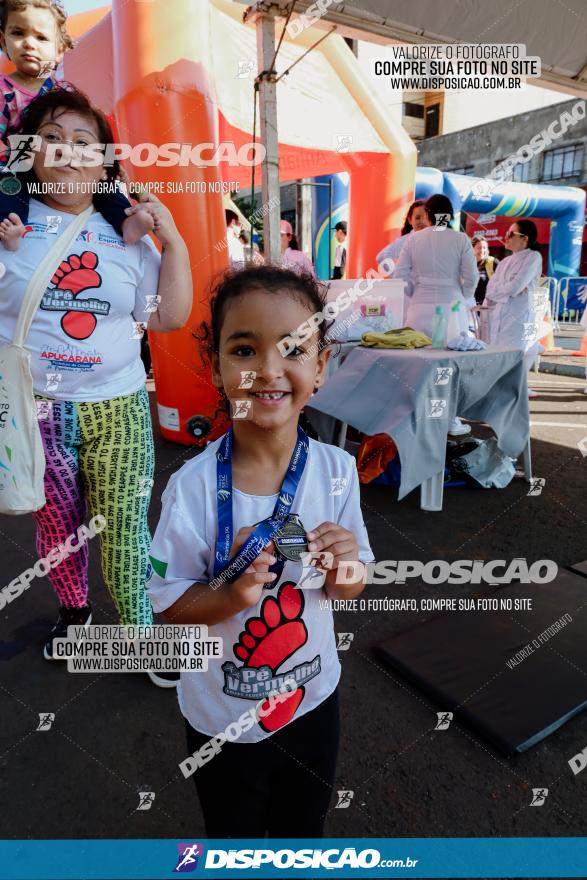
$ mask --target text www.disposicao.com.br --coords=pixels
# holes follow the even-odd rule
[[[177,658],[159,658],[155,660],[147,658],[68,658],[68,672],[75,672],[150,672],[202,671],[202,661],[200,657]]]

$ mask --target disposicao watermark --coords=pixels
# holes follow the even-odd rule
[[[558,566],[554,561],[543,559],[529,564],[526,559],[518,558],[511,561],[503,560],[458,560],[450,563],[443,560],[432,560],[425,563],[417,560],[387,560],[371,563],[364,563],[357,561],[342,561],[338,564],[336,583],[341,584],[355,583],[361,581],[367,584],[404,584],[411,578],[418,578],[427,584],[482,584],[509,584],[516,580],[524,584],[533,583],[551,583],[558,575]]]
[[[385,258],[380,265],[383,272],[372,269],[367,270],[365,278],[361,278],[349,289],[341,291],[334,300],[325,304],[323,310],[315,313],[311,317],[301,324],[289,335],[285,337],[276,344],[283,357],[286,357],[300,345],[309,340],[324,321],[335,319],[341,312],[345,310],[359,298],[369,292],[374,287],[375,281],[384,278],[393,271],[394,262]]]
[[[88,540],[105,529],[107,522],[104,516],[98,514],[92,518],[86,527],[83,523],[75,533],[70,534],[64,543],[60,543],[49,551],[46,557],[38,559],[32,567],[27,569],[13,580],[0,591],[0,610],[20,596],[24,591],[30,587],[32,580],[36,577],[44,577],[53,569],[72,554],[79,552]]]
[[[526,163],[549,147],[552,143],[565,135],[569,128],[585,118],[586,112],[586,102],[582,100],[574,104],[570,111],[564,111],[544,129],[532,137],[528,143],[520,147],[497,165],[488,176],[474,183],[471,189],[472,194],[480,198],[488,198],[492,192],[502,181],[511,180],[515,166]]]
[[[123,143],[71,145],[67,143],[47,142],[39,135],[9,134],[10,154],[5,170],[16,173],[31,171],[37,153],[42,153],[44,167],[112,167],[115,162],[128,161],[135,167],[154,167],[162,168],[195,166],[200,167],[217,166],[224,164],[234,167],[242,166],[249,167],[260,165],[265,158],[266,151],[263,144],[250,142],[238,146],[233,142],[204,142],[196,144],[172,142],[161,144],[145,142],[134,145]]]
[[[328,9],[336,0],[316,0],[316,2],[308,7],[306,11],[297,18],[289,21],[286,28],[289,37],[294,39],[307,28],[315,24],[321,17],[325,15]]]
[[[245,733],[249,731],[259,720],[271,714],[276,706],[288,699],[297,689],[297,683],[292,679],[286,680],[281,691],[271,694],[251,709],[241,714],[238,720],[228,725],[223,732],[217,734],[209,740],[194,753],[179,764],[180,769],[185,778],[189,777],[221,751],[223,746],[227,742],[235,742]]]

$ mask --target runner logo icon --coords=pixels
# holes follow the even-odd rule
[[[203,855],[204,850],[202,844],[196,843],[181,843],[177,845],[179,854],[178,861],[173,871],[175,873],[185,873],[192,872],[196,869],[198,862],[198,858]]]

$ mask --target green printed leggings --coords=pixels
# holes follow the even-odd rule
[[[37,551],[41,558],[77,531],[87,515],[86,503],[93,517],[101,513],[107,523],[100,535],[103,576],[123,624],[148,624],[152,622],[152,611],[145,589],[145,575],[151,538],[147,520],[154,468],[154,450],[148,393],[144,388],[130,395],[93,403],[48,400],[37,395],[38,418],[46,457],[45,487],[46,505],[34,515],[37,525]],[[88,542],[50,571],[48,576],[62,607],[84,607],[88,598]]]

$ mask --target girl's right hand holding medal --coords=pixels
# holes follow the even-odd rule
[[[243,573],[240,577],[229,586],[231,596],[239,607],[238,611],[255,606],[260,600],[263,594],[263,588],[266,583],[272,583],[278,575],[269,571],[269,567],[276,562],[276,557],[271,554],[275,547],[272,541],[266,548]],[[231,560],[253,531],[254,526],[241,528],[235,538],[230,551]]]

